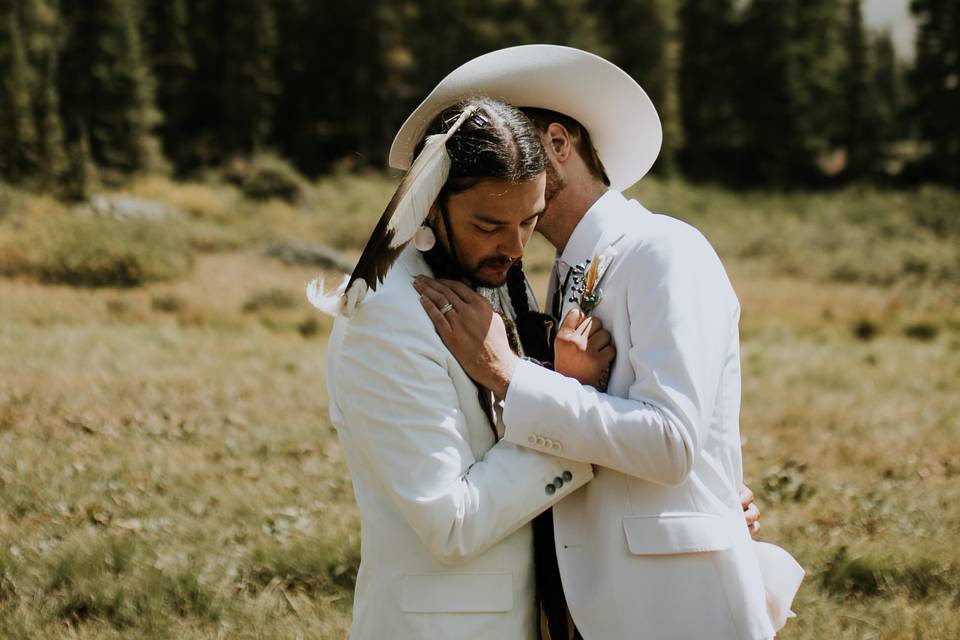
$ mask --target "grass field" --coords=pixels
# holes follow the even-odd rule
[[[248,200],[235,188],[144,179],[127,190],[186,209],[187,219],[130,233],[113,223],[82,218],[61,202],[0,189],[0,447],[0,638],[341,638],[349,627],[352,581],[359,561],[358,519],[336,435],[328,424],[322,361],[329,320],[310,309],[300,292],[315,270],[281,263],[262,254],[263,243],[286,240],[329,242],[349,252],[361,246],[393,188],[388,178],[339,176],[314,184],[300,203]],[[851,189],[828,194],[741,194],[649,178],[635,193],[651,208],[671,212],[700,226],[719,248],[743,303],[744,396],[742,425],[746,473],[763,509],[761,537],[789,548],[809,572],[783,639],[960,638],[960,360],[960,193],[935,187],[903,192]],[[536,238],[527,263],[541,291],[552,252]],[[121,288],[64,285],[77,273],[134,278]],[[76,238],[105,245],[81,262]],[[150,246],[172,247],[159,256]]]

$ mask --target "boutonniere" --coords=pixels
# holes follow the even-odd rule
[[[612,261],[612,256],[604,254],[595,256],[583,263],[573,267],[572,282],[569,301],[577,303],[584,315],[589,316],[601,300],[603,292],[598,285],[608,267]]]

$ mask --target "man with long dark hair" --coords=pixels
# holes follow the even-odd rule
[[[433,275],[454,280],[486,300],[487,323],[500,329],[491,347],[538,361],[549,352],[549,320],[538,314],[521,270],[520,258],[544,207],[545,159],[540,137],[527,117],[511,106],[486,98],[471,98],[431,115],[411,153],[417,157],[362,255],[355,272],[335,298],[337,316],[327,350],[326,373],[331,419],[336,427],[351,475],[361,519],[361,562],[355,590],[351,639],[433,639],[487,638],[529,640],[536,637],[540,619],[536,609],[531,519],[593,478],[590,465],[519,447],[502,439],[503,424],[492,392],[472,381],[438,338],[413,286],[416,276]],[[419,225],[410,245],[402,248],[411,232],[406,216]],[[438,193],[427,186],[439,176]],[[451,314],[452,305],[436,312]]]

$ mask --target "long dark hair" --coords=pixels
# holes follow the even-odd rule
[[[516,107],[486,96],[476,96],[461,101],[445,109],[433,119],[424,136],[444,133],[457,121],[466,109],[476,108],[447,142],[447,150],[451,158],[451,168],[446,184],[436,200],[451,252],[447,252],[440,243],[423,255],[436,277],[465,281],[474,285],[464,274],[457,258],[446,204],[449,196],[469,189],[481,181],[492,179],[513,182],[523,182],[535,178],[546,169],[546,157],[540,135],[531,120]],[[515,315],[514,319],[504,317],[505,324],[515,329],[521,345],[512,345],[516,351],[522,346],[524,352],[539,360],[552,361],[552,339],[548,336],[550,327],[544,328],[544,318],[531,310],[522,263],[518,259],[508,272],[506,286]],[[492,421],[488,395],[481,389],[479,399]],[[513,337],[515,331],[509,330],[507,335]]]
[[[514,106],[486,96],[475,96],[461,101],[448,107],[435,117],[425,132],[425,136],[446,132],[468,108],[475,107],[473,114],[464,122],[447,143],[447,150],[451,158],[451,169],[446,185],[440,194],[441,204],[451,195],[470,188],[482,180],[491,179],[513,182],[523,182],[534,178],[544,171],[546,159],[540,136],[530,119]],[[422,141],[416,152],[422,148]]]
[[[447,180],[436,201],[450,248],[451,256],[438,247],[427,254],[427,261],[435,273],[444,273],[443,277],[462,279],[446,203],[450,196],[469,189],[484,180],[501,180],[511,182],[522,182],[533,179],[545,170],[546,156],[539,133],[530,119],[519,109],[507,103],[487,96],[477,95],[462,100],[446,108],[433,118],[416,150],[416,154],[420,153],[427,136],[446,132],[459,120],[466,109],[473,109],[472,113],[445,144],[451,159],[451,167]]]

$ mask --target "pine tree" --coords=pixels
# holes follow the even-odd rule
[[[590,10],[595,14],[609,52],[609,59],[622,68],[642,86],[658,110],[664,130],[664,143],[656,168],[668,173],[674,169],[676,151],[679,144],[680,129],[676,80],[677,68],[675,38],[671,36],[674,26],[674,2],[662,0],[591,0]]]
[[[877,124],[872,112],[870,73],[868,57],[868,45],[864,27],[860,0],[848,0],[845,34],[846,63],[842,72],[843,103],[842,132],[839,139],[847,151],[847,163],[846,172],[849,177],[861,178],[872,173],[878,159],[879,147]]]
[[[928,163],[929,177],[960,184],[960,126],[957,115],[960,111],[960,4],[955,0],[912,0],[911,10],[918,24],[915,65],[910,76],[916,100],[915,113],[922,138],[933,148]]]
[[[56,187],[62,178],[66,167],[66,157],[58,82],[58,69],[60,50],[62,45],[60,16],[55,2],[48,0],[20,0],[24,8],[24,22],[30,35],[31,44],[28,53],[35,80],[33,90],[34,120],[37,132],[39,165],[36,174],[39,182],[48,187]]]
[[[223,36],[224,68],[222,113],[225,126],[224,134],[234,152],[249,153],[269,145],[276,98],[279,92],[276,68],[278,37],[275,13],[269,0],[253,0],[245,4],[245,11],[227,11],[226,30]]]
[[[753,182],[772,183],[787,186],[822,180],[817,162],[832,149],[839,134],[836,114],[840,100],[840,67],[843,61],[843,51],[841,43],[842,7],[831,0],[754,0],[744,12],[737,56],[737,113],[743,124],[744,141],[742,171]]]
[[[529,5],[530,9],[526,11],[520,11],[515,14],[522,22],[523,35],[515,39],[504,39],[497,42],[495,48],[534,42],[545,42],[564,45],[586,50],[605,57],[611,57],[615,50],[612,39],[609,39],[600,24],[600,18],[592,5],[592,0],[540,0]],[[504,20],[510,20],[512,12],[508,7],[502,15]]]
[[[33,117],[32,90],[35,82],[34,75],[28,62],[22,29],[19,3],[12,0],[4,0],[0,6],[0,170],[6,178],[16,181],[32,176],[37,171],[39,158],[37,146],[38,138]]]
[[[742,143],[742,124],[738,117],[736,95],[738,70],[733,52],[736,21],[733,0],[684,0],[679,14],[681,49],[679,72],[680,117],[684,134],[684,142],[681,160],[682,167],[689,175],[699,178],[736,177],[737,155]]]
[[[58,72],[57,67],[58,61],[56,51],[51,50],[46,52],[38,105],[40,128],[40,155],[42,159],[42,168],[40,172],[45,183],[50,186],[55,186],[63,177],[67,167],[67,158],[64,143],[64,132],[61,119],[59,92],[57,86]]]
[[[195,63],[190,40],[189,19],[186,0],[147,0],[144,15],[143,30],[150,67],[156,82],[156,104],[163,116],[163,123],[157,128],[165,154],[177,163],[182,160],[181,154],[187,155],[190,145],[188,125],[196,108],[192,96]]]
[[[903,73],[890,32],[883,32],[873,38],[871,47],[873,60],[870,84],[873,88],[872,94],[878,121],[878,136],[884,145],[888,145],[899,139],[907,139],[911,134],[908,127],[901,124],[904,98]]]
[[[278,43],[276,66],[280,91],[275,103],[272,137],[279,149],[294,160],[302,170],[312,173],[329,170],[336,164],[343,162],[353,165],[382,167],[393,131],[393,122],[404,115],[408,96],[387,65],[384,39],[401,28],[396,23],[404,16],[391,13],[396,4],[379,0],[364,0],[321,7],[311,0],[290,0],[278,6],[276,11],[277,29],[284,36]]]
[[[90,137],[85,125],[79,124],[76,139],[67,144],[67,167],[63,187],[64,195],[69,198],[80,201],[86,200],[92,193],[93,189],[99,182],[97,167],[91,153]]]
[[[163,160],[155,130],[162,117],[154,102],[154,82],[145,59],[138,27],[139,21],[138,9],[134,0],[92,0],[80,6],[70,3],[63,4],[67,35],[60,71],[60,83],[65,111],[73,115],[67,125],[69,143],[75,145],[83,132],[88,132],[90,154],[98,165],[120,172],[148,171],[163,168]]]

